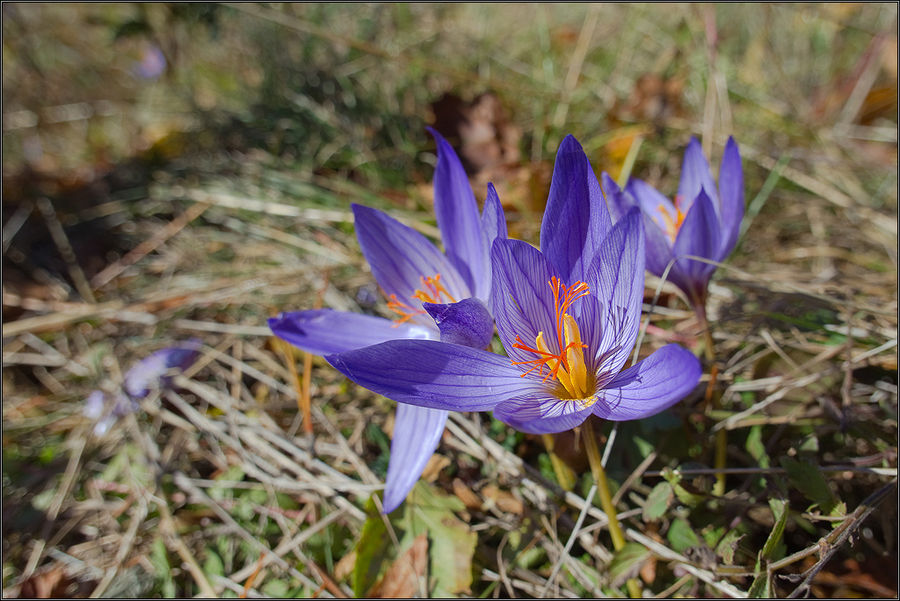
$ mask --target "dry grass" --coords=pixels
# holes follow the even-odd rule
[[[630,172],[673,192],[687,137],[700,134],[716,165],[728,133],[740,141],[746,177],[747,217],[739,249],[714,278],[710,304],[721,410],[705,411],[702,389],[661,418],[600,430],[613,447],[608,467],[627,538],[650,552],[638,565],[647,593],[744,597],[769,576],[773,594],[896,596],[897,334],[897,110],[877,113],[873,91],[896,85],[896,6],[870,5],[676,6],[666,27],[657,19],[658,6],[407,6],[245,5],[216,8],[214,39],[201,15],[180,15],[165,5],[146,6],[153,39],[166,49],[175,68],[159,83],[139,86],[120,73],[140,48],[139,37],[107,45],[111,27],[141,13],[135,7],[4,6],[3,430],[3,585],[5,595],[51,593],[57,596],[354,596],[354,567],[364,530],[381,521],[390,560],[405,551],[404,523],[428,509],[412,501],[383,522],[367,503],[384,479],[394,403],[349,383],[317,357],[306,375],[301,352],[286,353],[264,325],[276,312],[321,306],[386,315],[352,230],[351,201],[377,206],[433,237],[425,124],[429,103],[448,90],[468,97],[493,88],[522,132],[522,160],[476,174],[478,196],[487,177],[496,183],[514,234],[535,242],[552,153],[564,133],[579,137],[598,169]],[[573,493],[559,489],[542,445],[483,414],[452,415],[434,463],[425,471],[429,490],[461,501],[448,515],[477,535],[469,594],[476,596],[605,596],[620,590],[623,559],[614,555],[578,441],[562,435],[556,443],[580,479]],[[93,388],[115,388],[130,365],[151,352],[191,336],[203,340],[202,356],[171,390],[153,394],[101,438],[82,415],[82,401]],[[656,280],[647,278],[648,324],[642,355],[674,338],[692,348],[701,334],[683,303],[667,288],[651,308]],[[786,499],[791,507],[780,552],[755,565],[775,522],[769,498]],[[728,430],[727,491],[712,496],[712,431]],[[656,518],[647,515],[666,468],[681,468],[683,487]],[[835,508],[832,512],[791,460],[823,470]],[[673,96],[643,95],[634,82],[646,72],[675,81]],[[83,37],[50,41],[35,29],[39,19],[53,32],[73,18],[84,24]],[[90,115],[55,121],[47,116],[79,101],[95,108]],[[740,536],[729,559],[715,545],[731,532]],[[309,386],[311,423],[297,406]],[[118,106],[120,118],[98,113],[100,106]]]

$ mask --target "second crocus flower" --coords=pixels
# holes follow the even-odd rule
[[[646,238],[646,269],[661,278],[671,262],[668,280],[684,292],[695,311],[705,320],[705,307],[708,284],[717,265],[687,258],[693,256],[720,262],[730,254],[737,242],[744,211],[743,175],[738,147],[732,137],[728,139],[721,162],[717,187],[698,141],[692,137],[685,152],[678,191],[673,202],[641,179],[631,178],[623,191],[607,174],[603,173],[603,186],[614,218],[621,218],[630,207],[638,206],[643,213]]]

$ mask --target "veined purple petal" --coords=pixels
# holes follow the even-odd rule
[[[384,513],[390,513],[400,505],[421,475],[428,461],[438,446],[448,415],[447,411],[427,408],[398,403],[384,494]]]
[[[422,407],[458,411],[482,411],[492,409],[498,402],[537,388],[539,384],[520,376],[520,371],[513,366],[508,358],[488,352],[464,346],[428,340],[393,340],[363,348],[326,356],[329,363],[359,385],[397,401]]]
[[[592,408],[588,401],[578,400],[563,400],[550,396],[545,393],[535,393],[507,400],[497,405],[494,409],[494,416],[498,419],[520,431],[533,434],[554,433],[569,430],[581,424],[592,412]]]
[[[722,246],[718,258],[723,259],[732,251],[737,241],[744,212],[744,185],[740,154],[737,143],[729,136],[722,159],[719,172],[719,195],[721,206],[721,221],[724,234],[722,238]]]
[[[398,323],[379,317],[355,313],[335,311],[330,309],[318,309],[283,313],[268,320],[268,325],[275,335],[301,349],[319,355],[332,354],[363,347],[394,339],[406,338],[411,339],[437,339],[439,335],[434,325],[428,327],[414,323]]]
[[[427,128],[436,141],[438,160],[434,175],[435,213],[447,257],[464,279],[473,295],[487,299],[490,285],[490,267],[488,261],[489,250],[483,237],[477,204],[467,176],[458,157],[450,144],[434,128]]]
[[[193,339],[178,346],[162,349],[139,361],[125,373],[123,380],[123,388],[132,398],[139,399],[148,395],[153,388],[166,385],[165,376],[169,370],[175,368],[183,370],[190,366],[195,360],[201,345],[199,340]]]
[[[671,201],[650,185],[642,180],[635,178],[631,178],[626,186],[625,192],[631,194],[638,203],[641,208],[652,220],[657,227],[662,231],[666,231],[666,222],[662,215],[664,211],[673,223],[677,222],[677,217],[675,208]]]
[[[672,244],[668,237],[652,218],[645,212],[643,212],[643,220],[645,235],[645,251],[646,263],[645,268],[656,276],[661,277],[673,257]],[[672,268],[677,267],[677,264]]]
[[[607,204],[609,212],[613,222],[620,220],[631,207],[638,206],[637,200],[631,194],[620,188],[616,182],[604,171],[601,176],[602,180],[602,187]]]
[[[677,265],[686,278],[690,281],[690,287],[683,289],[690,297],[692,293],[705,291],[709,279],[716,268],[715,265],[681,257],[689,255],[717,260],[720,247],[720,227],[711,201],[704,191],[701,191],[688,212],[673,244],[673,255],[678,258]]]
[[[609,370],[618,371],[627,359],[633,347],[639,329],[641,306],[643,297],[645,256],[644,245],[644,229],[641,210],[633,206],[624,217],[618,221],[600,245],[590,272],[588,283],[603,312],[600,326],[602,337],[600,346],[590,349],[598,355],[605,355],[614,348],[614,358],[606,363]]]
[[[696,139],[692,137],[685,152],[678,192],[681,199],[681,209],[683,213],[687,212],[702,190],[706,192],[717,215],[719,210],[715,183],[711,175],[708,162],[703,154],[701,145]]]
[[[441,282],[455,299],[465,298],[472,295],[469,287],[459,274],[457,270],[439,250],[421,234],[395,220],[381,211],[354,203],[353,208],[357,236],[363,253],[370,265],[374,276],[379,285],[388,296],[395,295],[399,301],[419,307],[412,295],[423,286],[421,279],[441,274]],[[426,325],[431,319],[425,318],[413,318]]]
[[[508,237],[507,226],[503,209],[499,197],[493,184],[488,182],[487,191],[487,195],[484,206],[482,216],[482,227],[487,243],[488,252],[490,252],[493,242],[496,238],[505,239]]]
[[[519,240],[498,240],[494,242],[492,249],[492,262],[494,273],[494,283],[492,295],[492,310],[503,346],[511,359],[517,361],[527,361],[536,358],[533,354],[514,348],[516,336],[520,336],[523,343],[532,346],[539,332],[543,332],[552,351],[557,345],[552,334],[556,330],[553,322],[555,310],[552,292],[549,283],[553,274],[549,263],[542,253],[530,245]]]
[[[423,307],[434,320],[440,332],[440,340],[444,342],[458,344],[474,348],[485,349],[489,346],[493,337],[494,321],[488,309],[483,302],[476,298],[472,297],[456,303],[444,304],[423,303]]]
[[[579,280],[584,280],[584,272],[588,266],[594,250],[609,228],[610,218],[597,182],[585,153],[573,136],[568,135],[561,144],[557,154],[546,209],[542,220],[540,241],[541,251],[547,258],[555,271],[567,285]]]
[[[667,408],[684,398],[697,384],[702,372],[700,364],[696,357],[678,344],[670,344],[658,350],[633,366],[619,373],[599,394],[599,399],[593,407],[593,413],[599,417],[613,421],[624,421],[649,417]]]

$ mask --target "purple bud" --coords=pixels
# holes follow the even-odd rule
[[[132,398],[139,399],[147,396],[152,388],[168,385],[167,372],[173,368],[184,370],[194,362],[199,351],[200,341],[193,339],[177,347],[169,347],[156,352],[135,364],[124,376],[124,389]]]
[[[423,307],[433,318],[440,331],[442,342],[454,343],[480,349],[485,349],[490,345],[493,335],[493,318],[483,302],[476,298],[468,298],[456,303],[442,304],[423,303]]]

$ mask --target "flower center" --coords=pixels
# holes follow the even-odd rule
[[[441,276],[439,273],[429,277],[419,276],[422,286],[413,293],[410,298],[423,302],[437,304],[456,303],[457,301],[446,289],[440,281]],[[421,306],[417,309],[405,302],[399,300],[395,294],[391,294],[386,307],[400,316],[394,319],[394,327],[409,320],[415,316],[427,313]]]
[[[684,221],[685,216],[680,207],[682,199],[680,195],[676,195],[674,204],[676,215],[674,221],[662,203],[656,208],[663,221],[663,230],[673,244],[678,233]]]
[[[554,320],[557,353],[552,352],[546,343],[543,330],[537,334],[534,347],[526,345],[518,335],[514,348],[537,354],[537,358],[524,361],[511,361],[515,365],[532,365],[530,369],[521,375],[523,377],[537,370],[546,382],[551,376],[558,381],[571,399],[583,399],[589,396],[589,389],[593,387],[589,379],[583,349],[586,345],[581,341],[579,328],[574,318],[567,312],[575,301],[589,294],[589,287],[584,283],[579,281],[569,287],[564,286],[560,280],[554,276],[548,283],[553,291],[555,311]],[[548,373],[544,374],[543,370],[546,365]]]

